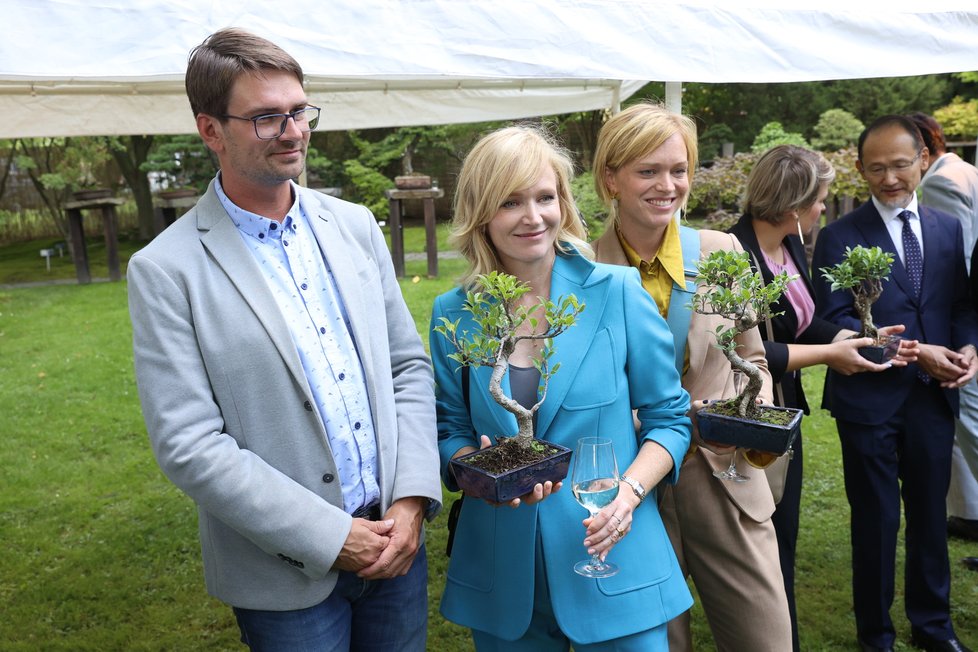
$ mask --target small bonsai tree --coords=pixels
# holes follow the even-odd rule
[[[779,313],[773,312],[772,307],[782,295],[790,281],[796,278],[783,272],[774,277],[773,281],[765,285],[761,273],[751,270],[749,253],[720,250],[711,253],[699,261],[697,277],[699,287],[692,301],[693,310],[704,315],[718,315],[732,321],[732,326],[718,326],[715,333],[718,348],[722,350],[734,370],[742,372],[749,381],[734,401],[738,416],[757,420],[758,410],[756,400],[762,386],[760,370],[756,365],[737,354],[738,345],[736,337]]]
[[[447,338],[456,351],[448,356],[461,365],[470,367],[489,366],[493,368],[489,386],[489,393],[497,403],[516,417],[518,429],[516,440],[521,446],[530,446],[533,442],[533,417],[545,399],[549,380],[559,369],[559,363],[551,366],[550,360],[555,350],[551,340],[575,324],[578,316],[585,307],[573,294],[559,298],[557,302],[542,298],[533,306],[519,306],[516,302],[531,289],[510,274],[494,271],[476,278],[482,291],[468,293],[462,308],[471,314],[480,330],[470,335],[467,331],[458,332],[459,320],[453,322],[444,317],[434,330]],[[541,375],[540,400],[528,410],[503,392],[501,384],[509,366],[509,360],[519,340],[544,340],[543,350],[532,360]],[[542,333],[536,333],[540,320],[532,315],[542,307],[547,326]],[[518,329],[527,321],[531,325],[531,335],[517,335]]]
[[[831,291],[850,289],[854,299],[854,308],[859,316],[861,324],[860,337],[870,337],[878,339],[878,330],[872,321],[871,306],[882,295],[882,281],[888,279],[894,259],[893,255],[875,246],[871,248],[857,246],[853,248],[847,247],[842,261],[831,267],[821,268],[822,275],[831,285]]]

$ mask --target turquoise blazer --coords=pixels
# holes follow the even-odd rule
[[[588,514],[573,498],[568,477],[564,489],[539,504],[495,508],[480,500],[465,500],[457,529],[440,611],[448,620],[510,641],[525,634],[531,618],[536,540],[540,537],[553,608],[560,629],[575,642],[588,643],[608,640],[657,627],[691,607],[692,599],[659,515],[654,492],[635,510],[632,531],[608,555],[623,571],[607,579],[588,579],[574,573],[573,565],[586,557],[582,521]],[[579,437],[600,436],[613,439],[620,473],[630,465],[644,440],[654,440],[671,454],[675,466],[665,481],[675,483],[690,441],[689,396],[679,383],[671,333],[633,268],[593,263],[576,254],[557,256],[552,274],[551,297],[574,293],[586,306],[577,324],[556,338],[554,362],[562,364],[537,415],[537,437],[574,449]],[[440,455],[443,481],[450,490],[458,489],[448,470],[449,459],[463,446],[478,446],[478,435],[512,436],[518,431],[515,418],[495,403],[487,391],[491,368],[472,368],[470,383],[471,415],[464,406],[458,364],[448,358],[450,343],[432,330],[430,344],[435,373]],[[439,325],[439,318],[461,319],[459,332],[477,330],[468,313],[461,310],[465,292],[455,289],[435,299],[431,325]],[[642,427],[636,433],[633,408]]]

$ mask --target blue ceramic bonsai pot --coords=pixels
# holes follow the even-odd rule
[[[758,406],[762,413],[766,411],[778,411],[792,414],[789,421],[786,425],[774,424],[711,412],[708,406],[696,413],[697,426],[702,439],[727,445],[773,453],[781,455],[788,451],[799,432],[803,413],[801,409],[770,406]]]
[[[882,364],[895,357],[898,350],[901,339],[898,335],[891,335],[891,336],[878,338],[883,342],[878,345],[857,348],[860,355],[871,362],[878,364]]]
[[[497,474],[493,474],[471,464],[471,459],[484,451],[478,451],[456,458],[450,462],[458,486],[466,495],[498,503],[504,503],[529,492],[538,483],[551,481],[555,483],[567,477],[572,450],[550,442],[537,440],[555,450],[549,457],[527,466]]]

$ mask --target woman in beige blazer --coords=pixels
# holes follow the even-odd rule
[[[764,472],[751,468],[737,452],[701,441],[696,431],[694,418],[694,444],[682,465],[678,484],[663,488],[660,511],[683,570],[695,583],[718,649],[780,652],[791,649],[790,621],[771,516],[776,506]],[[593,244],[598,261],[638,267],[645,287],[666,317],[674,285],[686,290],[690,270],[683,270],[679,224],[673,217],[685,206],[697,158],[696,129],[692,121],[656,105],[644,103],[630,107],[609,120],[600,132],[593,168],[597,192],[611,208],[611,221],[604,235]],[[692,313],[687,334],[674,332],[677,347],[684,347],[682,383],[692,398],[694,411],[706,401],[734,396],[734,375],[725,356],[714,345],[714,333],[722,318]],[[759,332],[753,330],[740,336],[740,355],[761,367],[764,383],[760,399],[769,404],[772,399],[772,385]],[[698,232],[702,255],[718,249],[743,250],[739,242],[729,234],[706,230]],[[670,650],[692,650],[688,612],[669,623]],[[751,479],[740,483],[717,479],[712,471],[726,469],[732,455],[738,455],[738,468]]]

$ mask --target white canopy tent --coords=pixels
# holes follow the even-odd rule
[[[792,3],[774,0],[678,0],[668,3],[632,0],[300,0],[284,3],[250,0],[0,0],[0,138],[84,135],[193,133],[195,128],[182,85],[188,51],[218,28],[235,25],[269,38],[295,56],[306,70],[309,101],[325,108],[323,130],[465,122],[555,114],[615,106],[650,80],[667,81],[667,102],[677,108],[679,82],[770,82],[912,75],[978,69],[978,7],[973,0],[934,0],[925,6],[905,0],[857,3],[850,0],[810,0]]]

